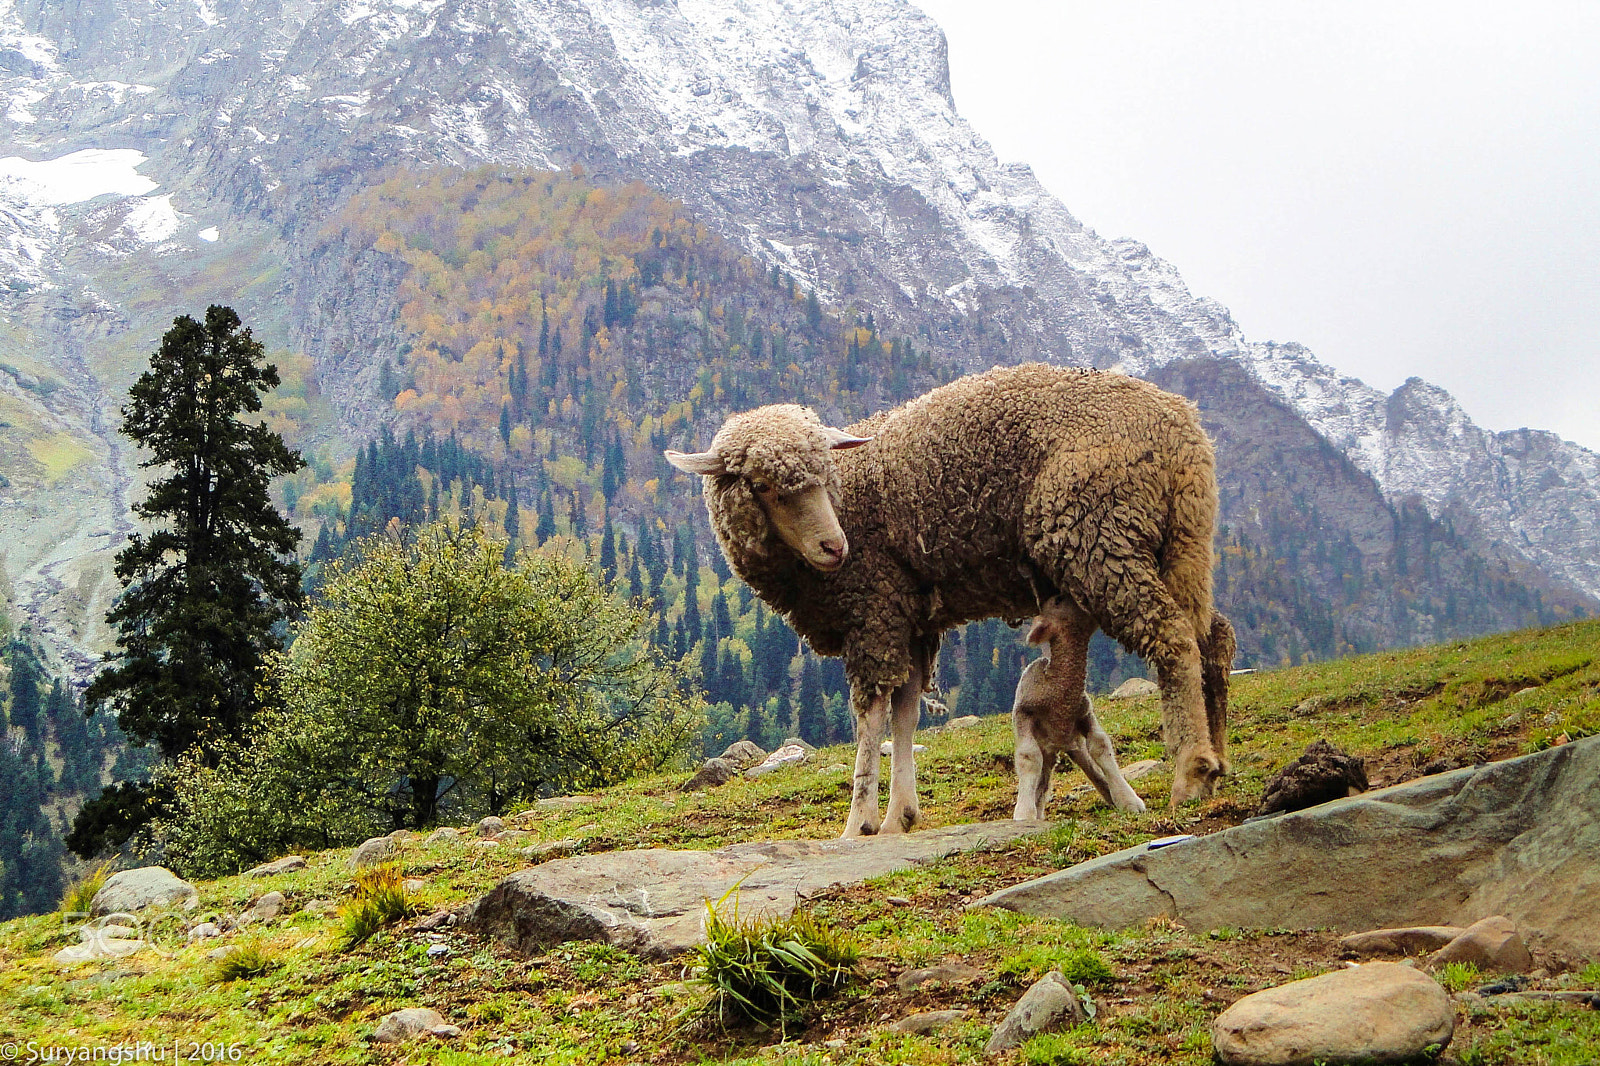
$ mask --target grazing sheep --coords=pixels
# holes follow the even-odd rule
[[[1026,638],[1029,644],[1047,643],[1050,654],[1029,664],[1018,681],[1013,712],[1018,797],[1013,818],[1023,820],[1040,818],[1050,796],[1052,775],[1059,755],[1064,751],[1080,767],[1104,800],[1121,810],[1144,811],[1146,806],[1124,778],[1109,738],[1097,719],[1084,687],[1089,641],[1096,627],[1092,619],[1058,596],[1046,602]]]
[[[1223,746],[1231,628],[1212,608],[1212,544],[1217,503],[1212,449],[1191,403],[1132,377],[1030,364],[966,377],[844,431],[825,426],[805,407],[777,404],[729,417],[705,453],[665,453],[676,468],[702,476],[710,520],[731,567],[821,655],[843,655],[857,722],[858,749],[847,836],[910,830],[919,820],[912,738],[944,630],[986,617],[1026,618],[1052,596],[1063,595],[1116,640],[1154,665],[1162,690],[1164,738],[1174,764],[1173,803],[1206,797],[1226,768]],[[893,710],[889,809],[879,822],[879,742]]]

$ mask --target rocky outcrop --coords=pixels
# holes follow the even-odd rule
[[[1466,926],[1488,915],[1506,915],[1534,948],[1587,959],[1600,954],[1600,925],[1592,921],[1593,900],[1600,897],[1600,825],[1592,815],[1594,784],[1600,777],[1600,736],[1518,758],[1423,779],[1192,839],[1155,851],[1136,846],[993,894],[974,903],[1075,920],[1083,924],[1120,927],[1167,915],[1192,927],[1372,929],[1377,926],[1448,924]]]
[[[470,927],[526,954],[541,953],[555,944],[573,940],[599,941],[655,958],[684,952],[702,942],[706,901],[724,901],[744,915],[788,916],[802,897],[838,884],[853,884],[922,862],[1009,841],[1044,830],[1048,823],[1012,821],[947,827],[908,834],[828,841],[795,840],[740,844],[712,851],[649,849],[555,859],[511,875],[473,905],[466,920]]]

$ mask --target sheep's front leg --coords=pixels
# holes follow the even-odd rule
[[[877,834],[880,824],[878,786],[881,742],[890,702],[890,694],[880,693],[872,696],[865,710],[857,709],[856,717],[858,748],[855,764],[850,814],[842,837],[849,838]]]
[[[907,681],[895,689],[892,699],[892,748],[889,803],[882,829],[883,833],[901,833],[909,830],[921,821],[916,785],[914,734],[919,720],[923,679],[919,669],[913,668]]]
[[[1014,763],[1017,776],[1017,800],[1014,811],[1014,820],[1034,820],[1041,817],[1043,805],[1048,800],[1050,773],[1054,760],[1054,752],[1047,758],[1039,739],[1036,719],[1032,714],[1025,712],[1013,712],[1014,740]]]

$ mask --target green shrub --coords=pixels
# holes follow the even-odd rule
[[[263,975],[278,967],[280,963],[260,940],[247,940],[234,947],[215,962],[213,974],[218,983],[239,980],[249,980]]]
[[[364,942],[385,926],[402,920],[415,914],[417,909],[405,887],[402,873],[396,864],[384,863],[357,874],[352,899],[340,909],[341,929],[341,948],[348,950]]]
[[[1474,964],[1466,962],[1451,962],[1446,964],[1438,976],[1439,983],[1452,993],[1463,992],[1482,984],[1485,976]]]
[[[713,992],[707,1010],[718,1024],[746,1021],[785,1027],[802,1016],[810,1005],[848,985],[856,977],[859,949],[851,938],[825,925],[809,913],[799,912],[785,919],[740,918],[736,911],[726,918],[708,900],[706,923],[707,943],[698,949],[699,980]]]
[[[96,865],[68,889],[61,902],[60,909],[62,913],[87,913],[94,897],[104,885],[111,872],[113,863],[107,861]]]

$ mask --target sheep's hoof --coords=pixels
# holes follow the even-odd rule
[[[881,832],[888,834],[892,834],[908,832],[922,822],[919,810],[913,808],[902,811],[897,814],[892,812],[886,816]]]

